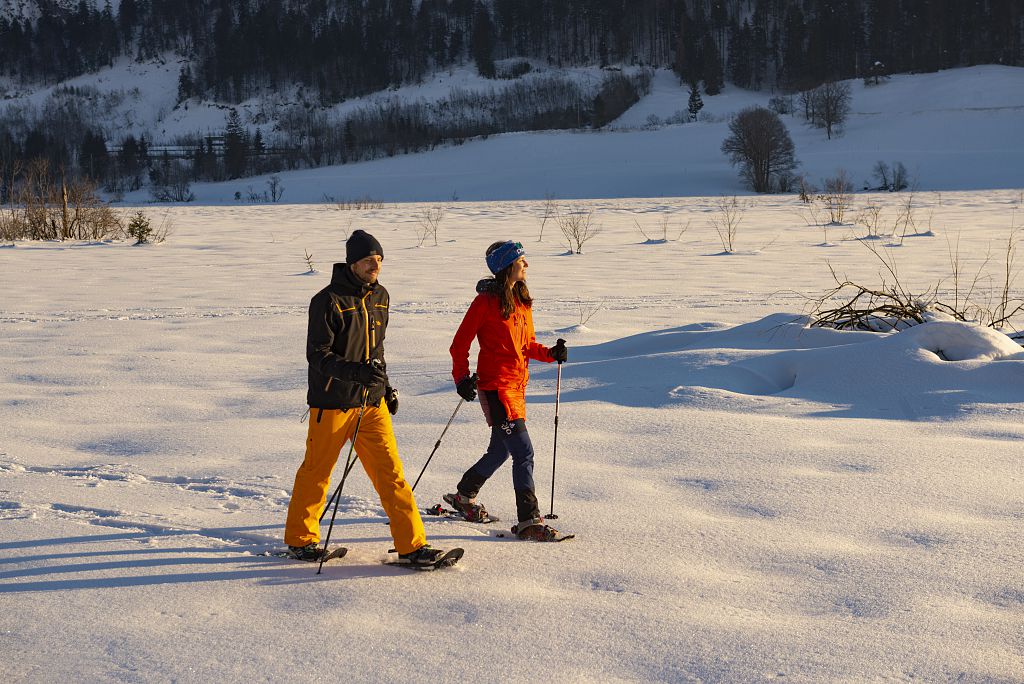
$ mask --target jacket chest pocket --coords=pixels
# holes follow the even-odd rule
[[[377,320],[371,317],[369,321],[371,348],[376,348],[378,341],[383,338],[382,329],[382,324],[380,320]]]

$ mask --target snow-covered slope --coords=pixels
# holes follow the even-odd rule
[[[720,150],[730,116],[747,105],[767,105],[770,95],[727,87],[721,95],[704,97],[705,107],[698,123],[665,125],[687,107],[688,91],[670,71],[657,71],[651,93],[602,132],[543,132],[501,135],[431,152],[330,168],[282,173],[286,201],[303,203],[368,196],[386,201],[471,200],[664,196],[734,194],[746,191]],[[883,85],[868,87],[854,80],[852,113],[844,135],[832,140],[796,116],[783,117],[795,143],[801,172],[817,185],[843,168],[859,187],[874,183],[871,170],[877,161],[902,162],[920,189],[945,190],[1024,187],[1024,67],[981,66],[929,74],[895,76]],[[144,133],[157,143],[170,142],[182,135],[222,133],[228,108],[220,104],[191,101],[176,108],[177,76],[182,63],[170,56],[164,61],[140,64],[125,60],[105,71],[72,79],[67,84],[95,88],[113,104],[106,126],[111,139]],[[335,120],[352,109],[390,98],[434,101],[455,90],[487,90],[509,84],[481,79],[469,66],[438,73],[423,83],[348,101],[325,112]],[[249,129],[261,128],[267,141],[274,141],[276,121],[285,108],[303,104],[303,93],[292,88],[265,98],[241,103],[238,108]],[[199,203],[233,203],[236,192],[244,198],[265,188],[266,178],[252,178],[226,183],[193,187]],[[54,88],[9,94],[6,104],[41,106]],[[600,69],[576,69],[559,73],[591,86],[602,78]],[[126,197],[129,202],[149,201],[147,191]],[[553,72],[536,71],[526,78],[537,78]]]
[[[605,130],[590,132],[543,132],[500,135],[426,153],[329,168],[279,174],[286,188],[285,201],[304,203],[369,196],[387,201],[467,200],[629,197],[734,194],[747,192],[719,149],[728,132],[728,118],[736,111],[755,104],[766,105],[770,95],[728,88],[719,96],[706,98],[700,123],[648,126],[651,115],[664,121],[686,108],[688,92],[670,72],[658,72],[652,92]],[[1024,68],[987,66],[922,75],[900,76],[873,88],[854,80],[852,112],[844,134],[831,140],[796,116],[783,117],[795,144],[801,172],[817,185],[843,168],[858,188],[874,184],[872,170],[876,162],[903,163],[920,190],[947,190],[1024,187]],[[231,203],[236,192],[248,197],[250,188],[263,189],[266,178],[254,178],[226,183],[194,186],[198,202]],[[127,199],[145,202],[145,192]],[[428,91],[437,94],[440,82]]]

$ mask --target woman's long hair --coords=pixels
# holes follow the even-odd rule
[[[499,299],[501,315],[504,320],[508,319],[514,311],[516,300],[528,308],[532,307],[532,299],[525,281],[518,281],[509,289],[512,264],[497,273],[494,278],[496,293]],[[493,251],[505,243],[504,240],[491,244],[486,251],[486,255],[490,255]]]

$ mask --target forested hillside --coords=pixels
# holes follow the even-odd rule
[[[82,0],[73,6],[42,0],[34,19],[0,17],[0,71],[18,80],[60,80],[108,65],[121,54],[145,59],[173,51],[189,58],[193,64],[182,72],[182,93],[233,102],[294,81],[315,89],[325,104],[418,79],[434,70],[470,58],[486,76],[498,75],[494,62],[513,57],[537,59],[555,65],[624,63],[674,67],[683,78],[706,81],[711,91],[724,78],[744,87],[805,88],[826,80],[862,77],[878,62],[891,71],[926,71],[985,63],[1023,65],[1024,5],[1014,0],[491,0],[154,0],[121,0],[116,9],[109,3]]]
[[[365,160],[418,151],[502,132],[603,127],[647,94],[653,68],[672,68],[684,88],[714,97],[728,80],[739,87],[785,93],[805,92],[827,81],[990,63],[1024,65],[1024,6],[1017,0],[387,0],[38,0],[0,0],[0,200],[7,200],[13,187],[60,174],[92,181],[116,196],[151,183],[158,199],[187,199],[187,183]],[[431,102],[379,98],[340,115],[330,109],[354,99],[418,83],[467,64],[481,76],[472,90],[453,88]],[[116,76],[82,77],[127,63],[159,63],[167,77],[159,106]],[[146,127],[136,113],[154,105],[166,113],[216,106],[216,122],[167,135]]]

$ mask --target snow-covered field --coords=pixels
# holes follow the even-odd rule
[[[171,239],[163,245],[23,243],[0,249],[0,653],[6,681],[396,681],[450,678],[466,681],[1024,681],[1024,467],[1024,352],[1005,336],[959,324],[934,323],[890,336],[802,328],[803,295],[818,295],[832,284],[826,260],[841,274],[875,285],[880,265],[851,226],[822,230],[808,226],[794,197],[758,197],[740,227],[736,254],[725,255],[711,226],[713,198],[589,200],[602,230],[578,256],[567,255],[550,221],[539,243],[540,201],[450,204],[436,244],[417,246],[415,203],[356,213],[324,206],[178,207]],[[539,339],[567,338],[571,361],[562,370],[555,525],[579,538],[553,546],[513,541],[471,524],[427,519],[428,538],[437,546],[465,546],[466,558],[450,571],[415,574],[381,565],[391,540],[366,476],[357,469],[346,485],[335,536],[352,550],[317,576],[313,567],[259,555],[280,547],[285,510],[304,439],[306,307],[356,226],[375,233],[387,251],[382,279],[393,295],[387,354],[392,381],[403,393],[395,427],[408,474],[415,478],[458,402],[449,377],[448,345],[483,269],[482,250],[496,238],[519,238],[527,245]],[[1021,218],[1021,191],[919,193],[918,221],[934,231],[888,248],[908,289],[923,290],[948,274],[948,245],[958,237],[965,270],[973,274],[991,248],[996,276],[1001,243]],[[485,447],[486,427],[476,406],[461,410],[416,492],[422,505],[436,503]],[[527,396],[542,508],[549,508],[555,368],[538,364]],[[515,513],[507,467],[483,490],[482,501],[506,521]],[[677,242],[645,243],[632,221],[653,232],[664,216],[688,229]],[[880,201],[890,223],[902,195],[858,196],[857,202]],[[307,274],[306,250],[321,273]]]

